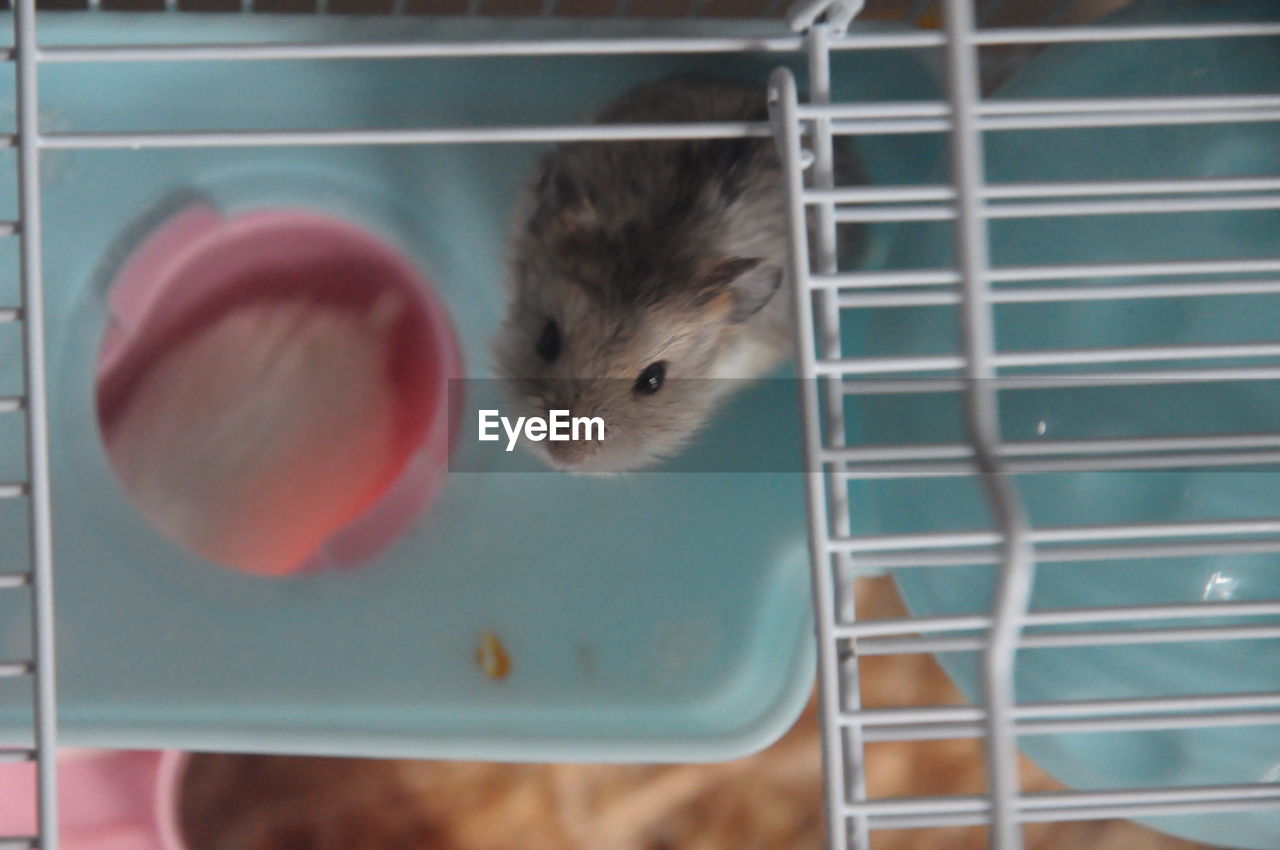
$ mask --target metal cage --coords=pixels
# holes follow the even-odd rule
[[[1185,359],[1265,355],[1265,343],[1244,353],[1233,346],[1001,351],[993,333],[993,314],[1000,305],[1105,298],[1172,298],[1220,295],[1235,285],[1257,293],[1277,292],[1274,281],[1161,283],[1162,276],[1226,272],[1239,275],[1280,270],[1275,260],[1145,263],[1121,269],[1084,265],[1008,268],[991,262],[987,229],[991,219],[1019,216],[1100,215],[1280,208],[1275,178],[1022,184],[991,183],[984,176],[983,137],[999,129],[1105,127],[1275,120],[1280,100],[1268,95],[1039,101],[985,100],[978,71],[980,49],[998,45],[1276,36],[1275,23],[980,29],[966,0],[945,2],[946,31],[909,37],[942,48],[948,89],[945,103],[832,104],[826,72],[832,51],[874,44],[874,36],[843,35],[821,23],[806,32],[812,93],[801,103],[790,73],[777,72],[770,87],[776,127],[789,169],[793,257],[805,410],[815,594],[821,643],[821,698],[828,769],[828,815],[833,847],[870,848],[876,830],[988,825],[991,848],[1022,848],[1024,823],[1146,817],[1170,813],[1280,810],[1280,790],[1272,783],[1026,794],[1020,785],[1017,750],[1020,735],[1275,724],[1280,692],[1017,704],[1013,679],[1016,656],[1028,647],[1274,638],[1276,601],[1224,603],[1205,616],[1264,618],[1248,625],[1160,628],[1192,613],[1185,604],[1032,611],[1029,606],[1036,561],[1102,561],[1124,557],[1175,558],[1215,552],[1276,552],[1274,519],[1247,517],[1220,521],[1032,527],[1017,481],[1045,472],[1254,466],[1272,463],[1272,435],[1144,435],[1127,439],[1016,441],[1000,434],[999,394],[1017,389],[1117,381],[1136,386],[1164,381],[1231,380],[1233,370],[1171,365]],[[860,533],[851,521],[850,480],[968,476],[979,482],[994,524],[990,532]],[[857,620],[854,577],[862,570],[958,565],[980,561],[998,566],[999,578],[990,613],[970,616]],[[982,797],[869,797],[861,753],[869,742],[931,740],[984,736],[988,794]],[[859,699],[859,656],[964,649],[981,649],[982,703],[968,706],[905,706],[863,711]],[[947,132],[951,167],[950,184],[859,188],[833,185],[830,150],[835,133]],[[846,273],[837,271],[836,223],[874,220],[877,213],[890,221],[945,220],[953,224],[954,267]],[[967,444],[872,444],[850,431],[845,396],[940,393],[962,394]],[[857,357],[842,350],[841,318],[858,311],[919,308],[953,305],[963,348],[953,356],[913,350],[899,356]],[[1142,283],[1109,291],[1069,284],[1121,273],[1141,276]],[[1027,634],[1030,626],[1091,626],[1087,634]],[[814,239],[805,237],[806,210],[816,210]],[[1031,374],[1026,367],[1064,367],[1072,372]],[[1247,366],[1244,377],[1263,380],[1265,367]],[[1103,371],[1101,363],[1124,367],[1129,374]],[[954,635],[979,628],[979,640]],[[1134,632],[1119,624],[1151,624]],[[1061,279],[1054,287],[1025,284]]]
[[[1190,724],[1275,724],[1280,717],[1280,692],[1233,696],[1188,695],[1156,705],[1100,700],[1053,706],[1017,705],[1011,677],[1029,625],[1089,625],[1088,640],[1122,639],[1115,621],[1131,618],[1155,625],[1188,614],[1175,606],[1042,612],[1027,610],[1034,567],[1045,556],[1105,560],[1145,548],[1145,557],[1178,557],[1214,546],[1280,553],[1277,520],[1249,518],[1197,525],[1031,527],[1017,490],[1015,477],[1049,468],[1274,463],[1275,437],[1163,437],[1028,446],[1002,438],[996,414],[1000,389],[1034,378],[1008,376],[1018,365],[1163,364],[1188,352],[1151,348],[1010,355],[999,350],[991,332],[993,306],[1011,299],[1093,297],[1068,286],[1011,296],[994,283],[1042,279],[1048,271],[1075,281],[1110,273],[1109,268],[1002,269],[992,267],[985,228],[991,215],[1118,214],[1164,209],[1278,209],[1280,179],[1125,184],[995,185],[985,180],[982,154],[984,133],[998,127],[1156,125],[1202,120],[1274,121],[1280,118],[1280,95],[1046,103],[985,100],[992,81],[980,75],[979,49],[1024,52],[1051,43],[1280,36],[1280,23],[1085,27],[1076,2],[1038,4],[1034,22],[1023,19],[1025,4],[963,0],[868,3],[872,16],[917,25],[940,13],[945,26],[845,31],[862,2],[802,3],[772,38],[597,39],[559,42],[240,44],[44,47],[37,44],[36,0],[15,0],[12,59],[17,83],[18,220],[5,228],[21,245],[22,307],[0,311],[0,321],[23,323],[26,394],[0,400],[0,414],[27,417],[29,481],[0,485],[0,497],[28,500],[33,545],[30,572],[0,578],[0,592],[31,590],[36,658],[0,663],[0,675],[32,677],[34,718],[31,747],[3,755],[39,761],[40,836],[0,838],[0,848],[56,847],[52,564],[41,286],[40,152],[58,149],[377,144],[455,144],[634,138],[775,136],[787,168],[809,487],[810,524],[831,848],[869,849],[877,829],[989,824],[992,848],[1021,848],[1021,825],[1031,821],[1137,817],[1170,812],[1280,809],[1280,786],[1270,784],[1024,795],[1014,757],[1019,734],[1161,727],[1173,712]],[[772,125],[627,126],[603,132],[585,126],[171,133],[60,133],[39,127],[37,76],[42,64],[81,62],[267,60],[680,52],[804,53],[809,61],[810,92],[802,102],[791,74],[780,70],[770,82]],[[988,532],[861,536],[853,530],[846,486],[851,477],[969,476],[979,480],[998,523]],[[975,554],[1000,568],[1000,591],[989,615],[859,622],[853,612],[855,571],[972,560]],[[986,662],[982,705],[860,709],[858,656],[936,650],[976,629]],[[979,797],[870,799],[860,753],[867,742],[944,737],[985,737],[990,793]],[[867,377],[895,377],[899,393],[950,391],[964,396],[969,443],[944,446],[862,445],[848,434],[841,399]],[[887,132],[944,134],[950,142],[951,184],[840,188],[832,180],[832,137]],[[829,59],[838,50],[924,48],[940,51],[949,88],[946,102],[833,103]],[[952,220],[955,230],[956,266],[909,271],[837,272],[835,228],[840,221]],[[961,353],[861,360],[842,353],[839,326],[844,312],[953,305],[963,332]],[[264,0],[237,0],[230,6],[184,0],[116,6],[106,0],[48,8],[408,13],[500,13],[498,0],[448,6],[393,0],[385,8],[343,7],[327,0],[275,7]],[[543,0],[515,15],[781,16],[779,0],[721,8],[710,0],[650,7],[631,0],[572,6],[565,0]],[[1156,262],[1125,274],[1280,273],[1280,259],[1210,268]],[[1280,602],[1227,605],[1221,616],[1271,616],[1270,624],[1234,627],[1236,637],[1276,637]],[[1202,346],[1197,358],[1274,358],[1280,351],[1274,346]],[[1188,284],[1143,283],[1129,297],[1195,296]],[[1280,282],[1246,280],[1240,291],[1280,293]],[[1142,634],[1159,641],[1177,629],[1151,628]],[[1132,381],[1161,380],[1152,372],[1133,371]],[[816,213],[813,240],[805,233],[810,209]],[[1214,636],[1183,631],[1181,640]]]

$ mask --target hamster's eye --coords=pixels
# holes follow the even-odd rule
[[[634,392],[641,395],[653,395],[661,389],[665,378],[666,366],[664,360],[652,364],[640,373],[633,387]]]
[[[536,352],[545,362],[550,363],[558,358],[561,348],[561,341],[559,328],[554,320],[548,320],[545,325],[535,345]]]

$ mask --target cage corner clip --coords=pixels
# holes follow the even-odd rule
[[[851,23],[862,11],[865,5],[865,0],[799,0],[787,15],[789,27],[795,32],[803,33],[821,21],[827,25],[836,35],[843,34]]]

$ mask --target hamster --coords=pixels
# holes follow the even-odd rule
[[[791,295],[782,291],[789,283],[785,185],[781,163],[771,137],[729,139],[563,143],[540,160],[518,208],[510,259],[510,289],[506,315],[495,346],[495,363],[518,415],[546,417],[552,409],[604,420],[604,440],[547,440],[531,445],[552,467],[578,472],[621,472],[650,466],[678,452],[705,426],[722,400],[743,382],[770,374],[792,353]],[[678,77],[632,89],[593,117],[596,123],[767,122],[766,86],[711,78]],[[837,155],[837,184],[863,183],[856,160],[843,148]],[[845,258],[861,252],[859,229],[845,228],[841,248]]]

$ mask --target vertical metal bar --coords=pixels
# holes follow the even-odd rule
[[[1013,479],[1002,470],[997,449],[1000,438],[994,356],[996,348],[988,279],[989,269],[987,233],[982,196],[984,183],[983,140],[977,118],[979,101],[978,54],[972,39],[974,24],[971,0],[946,0],[946,57],[953,126],[951,134],[952,180],[956,193],[955,247],[963,284],[960,328],[966,364],[966,419],[984,492],[1002,537],[1002,562],[991,614],[993,621],[984,655],[984,689],[988,712],[986,742],[989,792],[992,800],[991,846],[997,850],[1017,850],[1023,846],[1016,808],[1020,786],[1012,715],[1015,703],[1013,673],[1017,644],[1030,596],[1033,574],[1033,557],[1026,520]]]
[[[19,182],[18,189],[21,282],[24,314],[23,329],[28,426],[27,430],[28,492],[33,609],[35,743],[37,752],[38,826],[42,850],[57,850],[56,765],[57,748],[56,673],[54,652],[51,512],[42,277],[39,148],[40,141],[37,78],[36,0],[15,0],[14,27]]]
[[[840,708],[849,721],[845,734],[847,751],[853,758],[846,758],[847,793],[856,801],[866,800],[866,782],[863,757],[863,731],[857,713],[860,708],[860,685],[855,643],[850,640],[848,654],[837,652]],[[821,22],[810,28],[806,39],[808,62],[810,103],[823,105],[831,103],[830,26]],[[814,266],[821,275],[833,275],[839,270],[838,237],[834,202],[825,202],[815,206],[816,220],[813,230]],[[853,566],[850,554],[844,553],[824,558],[824,569],[835,569],[833,608],[817,610],[816,616],[833,618],[845,625],[856,619],[852,586]],[[842,358],[840,307],[834,291],[824,289],[809,296],[816,299],[818,344],[823,358],[836,361]],[[813,122],[811,140],[813,149],[812,186],[818,189],[835,189],[835,158],[831,119],[820,117]],[[822,376],[826,447],[843,447],[848,443],[841,375]],[[845,539],[851,535],[847,485],[834,469],[826,470],[830,533]],[[850,838],[855,848],[869,847],[867,819],[861,815],[853,816]],[[808,291],[808,265],[805,277],[795,283]]]
[[[812,586],[819,665],[819,694],[822,723],[823,757],[826,780],[824,787],[829,847],[837,850],[847,847],[848,836],[844,812],[847,801],[847,765],[840,726],[840,677],[833,625],[834,589],[825,542],[829,532],[823,468],[815,467],[822,444],[819,411],[812,296],[808,285],[809,265],[797,97],[795,79],[787,68],[779,68],[771,75],[768,95],[770,116],[784,170],[789,232],[789,266],[795,314],[797,366],[800,374]]]
[[[810,28],[807,38],[807,52],[809,76],[809,101],[822,106],[830,103],[831,84],[829,54],[829,26],[819,23]],[[834,189],[834,154],[831,118],[819,117],[813,120],[813,186],[818,189]],[[816,267],[821,274],[835,274],[837,265],[834,202],[824,202],[816,205],[818,223],[815,233]],[[838,330],[838,307],[825,291],[818,294],[823,310],[824,329],[830,328],[828,323],[833,316]],[[824,358],[838,357],[840,340],[837,332],[830,338],[822,339]]]

